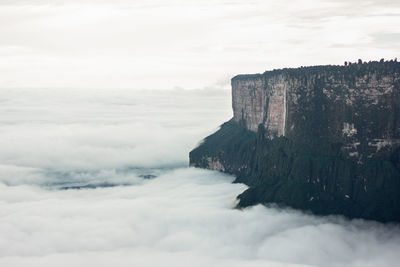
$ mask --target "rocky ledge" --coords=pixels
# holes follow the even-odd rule
[[[236,176],[235,182],[245,183],[250,188],[238,196],[239,202],[238,207],[245,207],[260,203],[265,204],[272,203],[310,211],[316,214],[341,214],[351,218],[366,218],[384,222],[400,220],[400,64],[396,60],[375,62],[353,64],[342,66],[320,66],[275,70],[253,75],[238,75],[232,79],[232,103],[234,116],[215,133],[205,139],[201,145],[190,152],[190,166],[222,171]]]

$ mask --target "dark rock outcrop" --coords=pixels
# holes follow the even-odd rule
[[[239,208],[260,203],[274,203],[312,211],[317,214],[342,214],[351,218],[363,218],[381,221],[400,221],[400,64],[394,61],[386,62],[381,61],[347,66],[321,66],[269,71],[262,74],[236,76],[232,80],[232,101],[234,116],[230,121],[222,125],[220,130],[205,139],[203,143],[190,153],[190,166],[213,169],[236,175],[236,182],[246,183],[250,188],[239,196]]]

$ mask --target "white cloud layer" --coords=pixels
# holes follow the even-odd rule
[[[366,60],[398,57],[400,53],[400,5],[398,0],[379,1],[343,0],[294,0],[276,1],[272,0],[232,1],[217,0],[213,1],[178,0],[172,1],[150,0],[135,0],[97,1],[91,0],[45,1],[1,0],[0,6],[0,88],[28,87],[71,88],[135,88],[160,89],[178,86],[186,88],[199,88],[218,85],[228,86],[230,78],[235,74],[261,72],[267,69],[320,64],[341,64],[345,61],[355,61],[359,58]]]
[[[202,137],[231,117],[230,97],[227,91],[212,90],[192,91],[179,90],[169,91],[61,91],[44,90],[4,90],[0,98],[0,266],[97,266],[332,266],[396,266],[400,259],[400,229],[398,225],[385,225],[361,220],[349,221],[339,217],[319,218],[296,211],[258,206],[243,210],[234,209],[235,197],[246,188],[241,184],[231,184],[233,177],[210,171],[188,168],[188,153]],[[98,188],[75,190],[58,190],[62,187],[89,186]],[[140,175],[156,175],[155,179],[143,179]]]

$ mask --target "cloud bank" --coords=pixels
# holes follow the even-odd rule
[[[49,191],[30,186],[0,187],[2,218],[1,222],[0,259],[1,266],[69,266],[73,265],[102,266],[114,265],[119,266],[217,266],[221,264],[231,264],[235,266],[290,266],[296,263],[300,266],[395,266],[399,256],[400,238],[399,228],[360,221],[350,223],[339,218],[322,219],[292,211],[257,206],[243,211],[232,209],[235,195],[244,190],[244,185],[230,184],[231,177],[203,170],[179,169],[164,174],[153,180],[147,181],[140,185],[89,190]]]
[[[243,210],[233,209],[236,196],[247,188],[241,184],[231,184],[233,177],[216,172],[187,168],[189,152],[198,141],[231,117],[230,98],[228,91],[211,90],[193,91],[178,90],[170,91],[64,91],[42,90],[16,90],[4,91],[0,99],[0,266],[228,266],[395,266],[400,259],[400,229],[398,225],[387,225],[359,220],[349,221],[339,217],[316,217],[292,210],[258,206]],[[70,189],[87,185],[94,186],[78,190]],[[144,179],[142,175],[155,175],[153,179]]]

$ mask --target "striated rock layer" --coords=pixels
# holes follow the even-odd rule
[[[322,66],[276,70],[254,75],[238,75],[232,79],[232,103],[234,116],[232,120],[222,125],[220,130],[205,139],[201,145],[190,153],[190,166],[213,169],[236,175],[236,181],[249,185],[249,189],[239,196],[239,208],[260,203],[274,203],[312,211],[318,214],[342,214],[347,216],[387,221],[400,221],[400,63],[382,61],[346,66]]]

